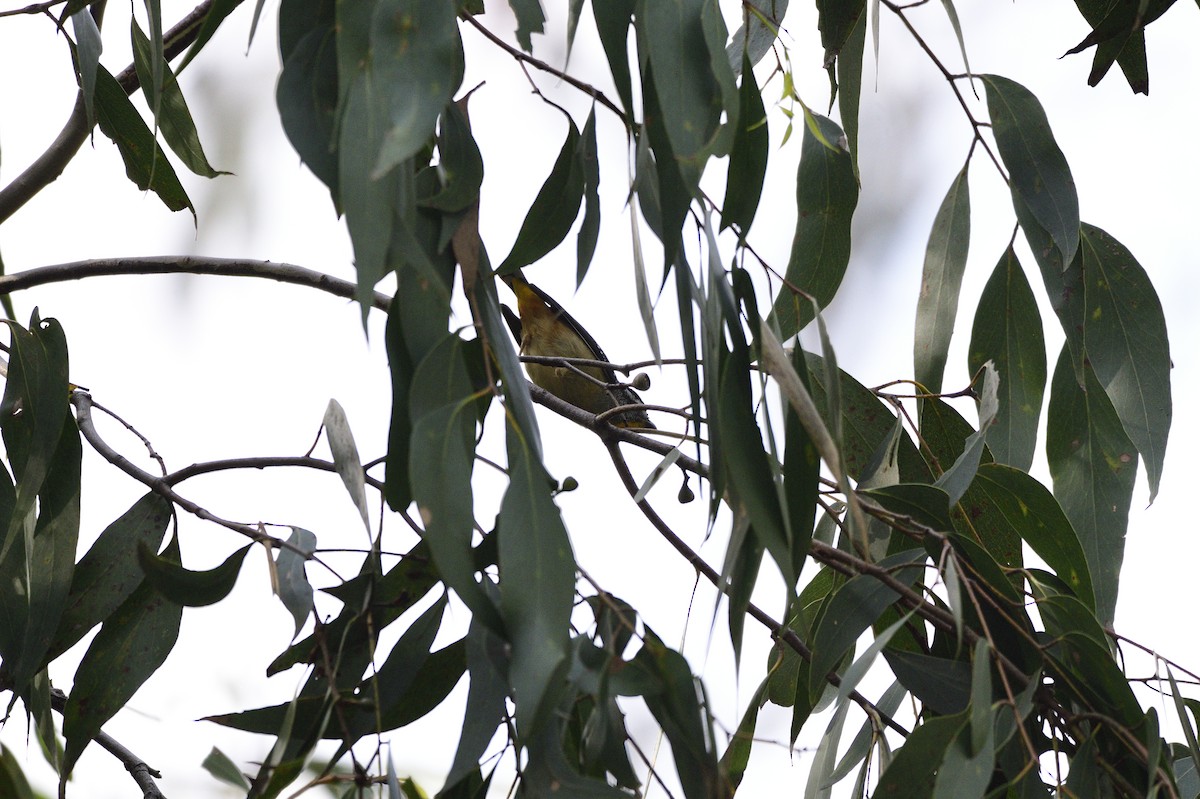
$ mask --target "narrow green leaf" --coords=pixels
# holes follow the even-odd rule
[[[500,607],[512,644],[512,660],[509,676],[517,709],[517,730],[522,737],[532,735],[549,709],[544,701],[554,672],[559,668],[566,654],[575,579],[575,561],[567,531],[550,495],[550,480],[523,430],[515,426],[510,416],[507,428],[507,447],[510,483],[502,501],[498,520],[500,581]]]
[[[731,78],[732,72],[723,51],[725,36],[721,37],[721,55],[719,60],[711,59],[702,17],[708,3],[704,0],[677,0],[670,2],[639,0],[634,23],[637,30],[639,53],[644,53],[672,157],[690,195],[696,193],[712,139],[717,131],[723,109],[721,78],[713,72],[714,62],[721,64]],[[656,146],[655,151],[661,169],[667,154]],[[643,74],[643,83],[649,82]]]
[[[1084,360],[1083,334],[1085,323],[1085,295],[1083,277],[1083,248],[1079,248],[1073,262],[1064,262],[1050,234],[1040,225],[1024,202],[1014,195],[1013,202],[1019,224],[1039,267],[1048,299],[1058,318],[1070,350],[1077,380],[1082,382],[1082,367]]]
[[[532,49],[531,35],[535,33],[544,34],[545,16],[539,0],[507,0],[517,22],[516,35],[518,42],[525,51],[531,53]]]
[[[16,488],[15,502],[0,551],[1,562],[19,536],[32,537],[31,516],[59,444],[63,426],[70,415],[68,408],[68,358],[67,343],[61,326],[53,319],[42,321],[35,307],[28,331],[11,321],[7,323],[11,333],[8,373],[0,406],[0,429]]]
[[[162,665],[177,640],[183,607],[165,598],[146,581],[106,621],[88,648],[75,674],[73,688],[64,713],[63,729],[66,745],[63,778],[67,776],[83,750],[98,733],[103,725],[131,699],[139,687]],[[178,562],[177,544],[168,545],[167,556]]]
[[[526,215],[510,253],[496,270],[498,275],[506,275],[541,258],[560,244],[565,238],[578,215],[585,188],[585,167],[579,132],[573,121],[568,117],[568,132],[557,159]]]
[[[205,14],[196,38],[178,69],[180,73],[211,39],[213,35],[229,14],[241,4],[244,0],[214,0],[207,13]],[[306,4],[322,2],[324,0],[300,0]],[[284,2],[280,6],[288,6],[290,2]],[[281,13],[279,18],[284,19],[285,15]],[[299,3],[290,3],[294,7]]]
[[[229,173],[215,170],[207,160],[193,119],[175,75],[164,60],[160,65],[163,72],[161,90],[155,123],[168,145],[188,168],[197,175],[210,178]],[[152,69],[154,55],[151,42],[137,24],[136,19],[131,19],[132,43],[139,75]],[[142,82],[144,92],[149,91],[144,76]]]
[[[88,121],[94,123],[96,115],[94,98],[99,60],[103,47],[99,29],[89,9],[85,8],[70,15],[76,42],[75,49],[81,84],[80,90],[84,100]]]
[[[171,211],[178,211],[188,208],[195,217],[195,211],[176,173],[157,144],[154,136],[115,79],[104,67],[100,66],[97,73],[96,94],[97,117],[100,130],[116,144],[126,168],[127,177],[140,189],[153,191]]]
[[[989,112],[1000,157],[1009,171],[1013,195],[1024,203],[1037,221],[1051,235],[1064,264],[1070,264],[1079,246],[1079,207],[1075,184],[1065,157],[1054,138],[1045,113],[1039,101],[1028,89],[1013,81],[997,75],[983,75]]]
[[[293,526],[291,534],[287,540],[288,547],[281,547],[276,557],[276,570],[277,582],[275,586],[275,592],[294,620],[295,630],[293,638],[297,635],[313,609],[313,589],[305,573],[305,563],[315,550],[317,541],[315,534],[305,529]]]
[[[864,722],[856,736],[846,748],[844,754],[829,778],[829,784],[835,784],[848,776],[858,763],[869,764],[869,755],[878,737],[876,727],[877,720],[869,717]],[[908,692],[899,682],[894,682],[874,705],[882,715],[893,716]]]
[[[596,129],[595,106],[594,103],[583,129],[580,142],[581,150],[580,158],[582,166],[584,184],[583,188],[584,208],[583,218],[577,238],[577,255],[576,286],[581,285],[594,255],[600,228],[600,200],[598,191],[600,183],[600,173]]]
[[[821,41],[827,60],[838,55],[853,30],[866,15],[866,7],[865,0],[818,0],[817,4],[818,18],[818,25],[821,35]]]
[[[970,76],[971,72],[967,51],[960,21],[955,7],[952,0],[942,0],[945,11],[953,29],[963,58],[965,72]]]
[[[48,655],[53,659],[76,643],[97,624],[105,620],[139,585],[143,576],[137,557],[139,542],[155,550],[160,546],[171,515],[171,504],[154,492],[145,495],[103,531],[75,567],[67,602]]]
[[[935,780],[934,799],[962,799],[985,796],[993,775],[996,756],[994,744],[994,725],[991,721],[994,714],[989,707],[983,712],[987,721],[982,726],[984,741],[972,752],[974,729],[973,725],[964,726],[946,750]]]
[[[459,103],[450,103],[442,110],[437,140],[437,145],[440,159],[436,172],[438,179],[438,189],[431,197],[418,196],[418,204],[423,207],[448,212],[463,211],[477,201],[484,174],[483,160],[464,110]]]
[[[1170,359],[1165,320],[1160,302],[1146,272],[1126,248],[1108,233],[1090,224],[1083,227],[1084,283],[1086,314],[1084,345],[1089,363],[1112,403],[1130,440],[1136,445],[1145,462],[1151,503],[1156,496],[1161,476],[1172,413],[1170,386]]]
[[[1027,472],[1033,461],[1047,375],[1046,354],[1040,315],[1033,292],[1011,246],[1001,258],[984,288],[975,316],[968,353],[968,369],[973,375],[990,360],[999,374],[999,408],[987,437],[988,445],[996,460]]]
[[[658,678],[661,690],[645,695],[646,704],[668,739],[685,798],[696,799],[726,795],[721,790],[717,759],[711,747],[711,737],[707,732],[706,711],[700,703],[700,689],[685,658],[677,652],[668,648],[648,629],[643,644],[633,661]]]
[[[373,89],[372,106],[377,119],[386,125],[382,140],[371,175],[371,179],[378,179],[419,151],[432,136],[438,117],[461,83],[464,57],[453,5],[449,2],[423,2],[419,0],[380,0],[373,12],[370,31],[370,71]]]
[[[143,541],[138,543],[138,559],[148,584],[170,602],[180,606],[199,607],[213,604],[225,598],[233,589],[245,556],[254,544],[248,544],[231,554],[218,566],[210,570],[194,571],[186,569],[180,565],[170,546],[163,556],[156,555]]]
[[[859,114],[862,80],[862,69],[867,21],[867,14],[860,11],[852,30],[842,46],[836,60],[837,98],[839,112],[856,173],[858,169],[858,150]]]
[[[888,606],[898,598],[897,592],[867,575],[860,575],[851,579],[834,593],[828,608],[813,633],[811,646],[813,653],[808,689],[810,697],[815,698],[824,688],[825,677],[851,648],[861,633],[873,624]],[[879,567],[892,570],[894,578],[909,586],[918,579],[922,572],[921,563],[928,557],[923,550],[910,550],[879,561]]]
[[[896,417],[884,402],[846,372],[839,370],[835,372],[838,378],[836,385],[827,377],[825,359],[805,351],[804,356],[808,365],[813,399],[831,432],[840,429],[842,463],[849,476],[857,480],[881,441],[891,433]],[[900,440],[898,456],[902,482],[932,482],[932,475],[906,433]],[[841,411],[836,415],[830,409],[830,398],[835,390],[841,397],[836,405]]]
[[[19,758],[6,746],[0,745],[0,795],[16,799],[38,799],[24,774],[21,767]]]
[[[750,700],[740,722],[718,764],[723,779],[735,790],[740,784],[747,768],[754,740],[754,733],[759,712],[764,701],[769,678],[763,681]]]
[[[974,479],[981,462],[987,437],[998,409],[999,378],[996,369],[990,364],[985,364],[985,369],[982,388],[980,392],[979,420],[979,429],[971,434],[966,441],[962,453],[949,468],[935,481],[934,485],[946,491],[952,504],[958,503]]]
[[[328,403],[322,423],[337,471],[360,515],[368,534],[370,533],[370,518],[365,489],[365,475],[355,442],[344,410],[336,400],[331,398]]]
[[[12,638],[4,642],[3,666],[15,694],[27,694],[29,681],[49,664],[48,654],[68,601],[74,569],[80,522],[80,474],[82,451],[79,434],[73,419],[68,413],[39,493],[37,518],[25,535],[16,540],[3,566],[6,593],[4,610],[16,610],[17,617],[5,621],[14,626]],[[4,506],[10,506],[12,494],[5,486]]]
[[[977,430],[949,403],[937,396],[920,400],[919,406],[920,443],[931,472],[939,476],[951,467],[963,452],[967,441]],[[994,462],[989,449],[985,444],[981,457],[981,462]]]
[[[809,294],[822,309],[833,299],[845,273],[850,255],[850,225],[858,199],[858,187],[853,161],[843,142],[836,151],[827,147],[806,127],[797,177],[797,222],[786,274],[787,283]],[[775,300],[772,315],[780,330],[780,337],[785,340],[795,334],[815,317],[815,311],[807,298],[795,296],[786,285]],[[816,123],[824,138],[833,143],[842,142],[843,134],[836,124],[826,118],[814,115]]]
[[[1081,388],[1076,382],[1068,351],[1064,346],[1053,377],[1047,427],[1047,457],[1056,497],[1079,537],[1094,582],[1096,616],[1106,623],[1111,623],[1114,617],[1130,506],[1134,489],[1138,460],[1136,449],[1124,432],[1117,414],[1090,366],[1085,366],[1086,386]]]
[[[881,776],[872,799],[919,799],[933,796],[937,772],[947,752],[966,723],[964,714],[931,718],[916,728],[894,756],[893,760]]]
[[[953,529],[948,512],[948,495],[941,489],[925,483],[903,483],[867,490],[862,492],[889,510],[907,517],[936,531],[945,532]]]
[[[504,721],[506,711],[505,700],[508,695],[508,685],[504,675],[497,670],[496,660],[507,660],[508,654],[506,644],[477,621],[473,621],[466,637],[466,662],[470,677],[466,708],[462,723],[462,730],[452,764],[443,791],[460,783],[477,770],[479,761],[483,756],[497,729]]]
[[[336,141],[335,121],[338,104],[338,65],[333,4],[322,0],[281,0],[279,17],[282,68],[276,90],[276,102],[284,132],[304,163],[330,190],[336,203],[339,198],[338,155],[333,146]],[[217,6],[235,6],[242,0],[219,0],[206,17],[200,37],[217,13]],[[185,67],[202,43],[199,37],[184,62]]]
[[[249,791],[251,786],[249,781],[229,756],[214,746],[200,765],[215,778],[240,790]]]
[[[730,154],[725,195],[722,204],[721,231],[732,225],[737,227],[740,237],[744,238],[750,229],[757,211],[765,178],[770,146],[768,127],[761,92],[755,80],[748,56],[742,67],[742,75],[739,96],[739,114]]]
[[[933,656],[915,652],[893,650],[886,650],[884,655],[897,680],[920,702],[937,713],[947,715],[963,712],[968,708],[971,695],[971,666],[966,661]]]
[[[1080,541],[1067,517],[1048,489],[1024,472],[999,464],[986,464],[980,467],[972,489],[978,489],[978,493],[964,498],[964,510],[985,543],[989,540],[987,530],[990,525],[1015,531],[1071,588],[1079,599],[1090,607],[1095,607],[1092,577]]]
[[[972,657],[971,700],[970,729],[968,754],[973,757],[979,755],[988,744],[995,727],[993,722],[992,705],[991,648],[986,638],[980,637],[976,642]],[[988,770],[990,776],[990,766]]]
[[[788,0],[750,0],[743,5],[742,24],[730,38],[726,53],[729,64],[735,73],[743,75],[750,74],[744,62],[748,60],[750,67],[754,66],[770,51],[779,34],[784,16],[789,4]]]
[[[943,377],[957,314],[959,292],[967,260],[970,235],[970,205],[967,163],[954,179],[935,217],[927,245],[918,300],[914,344],[915,379],[929,393],[939,393],[942,389]]]
[[[591,3],[597,31],[622,105],[627,111],[632,111],[634,107],[631,76],[629,65],[628,34],[637,0],[610,0],[609,2]]]

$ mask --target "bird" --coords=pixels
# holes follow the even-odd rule
[[[552,298],[539,288],[526,281],[520,273],[502,276],[517,297],[518,314],[506,306],[502,306],[503,315],[520,347],[520,354],[528,356],[576,358],[608,362],[607,357],[591,335]],[[600,414],[620,406],[643,404],[641,397],[631,388],[620,384],[612,367],[551,365],[526,363],[525,368],[532,382],[570,404],[595,414]],[[608,418],[614,427],[656,429],[645,410],[639,407],[622,411]],[[593,377],[594,381],[579,374],[577,369]]]

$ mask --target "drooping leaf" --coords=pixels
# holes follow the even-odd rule
[[[937,771],[947,752],[966,723],[965,713],[931,718],[915,729],[881,775],[873,797],[877,799],[916,799],[933,795]]]
[[[867,22],[867,13],[860,13],[848,37],[842,46],[836,61],[837,98],[839,113],[845,132],[847,143],[856,172],[858,168],[858,154],[859,112],[862,78],[862,70]]]
[[[896,417],[880,399],[846,372],[838,370],[837,392],[840,396],[838,420],[830,410],[829,401],[834,386],[825,373],[825,361],[819,356],[805,351],[805,358],[809,369],[813,399],[831,431],[840,427],[843,466],[852,478],[858,479],[881,441],[891,433]],[[899,444],[898,456],[902,482],[928,482],[933,479],[931,474],[911,440],[904,433]]]
[[[884,656],[897,679],[916,699],[935,712],[948,715],[961,712],[967,709],[970,700],[971,676],[971,666],[966,661],[933,656],[917,652],[886,650]]]
[[[797,222],[786,274],[788,283],[812,296],[820,308],[826,307],[835,295],[847,268],[850,252],[850,225],[858,199],[858,185],[851,156],[844,148],[843,134],[836,124],[826,118],[813,115],[816,126],[824,138],[835,145],[836,149],[827,148],[809,128],[805,129],[797,178]],[[816,314],[807,298],[793,295],[786,285],[775,300],[772,315],[779,327],[782,340],[789,338],[810,322]]]
[[[977,533],[980,541],[992,551],[991,543],[996,537],[990,531],[1015,533],[1041,557],[1076,594],[1079,599],[1090,607],[1095,607],[1093,582],[1085,555],[1076,532],[1049,490],[1034,478],[1019,470],[1000,464],[993,463],[980,466],[971,489],[963,499],[965,518]],[[1004,558],[1005,565],[1014,565],[1012,561]],[[1020,557],[1019,548],[1014,557]]]
[[[142,191],[152,190],[171,211],[178,211],[188,208],[195,217],[195,210],[179,178],[157,143],[153,134],[116,80],[103,66],[98,66],[95,95],[98,124],[102,132],[116,144],[125,165],[127,177]]]
[[[1170,360],[1165,320],[1158,297],[1144,269],[1121,243],[1101,229],[1086,224],[1083,229],[1083,259],[1086,320],[1083,338],[1088,360],[1100,384],[1108,395],[1129,439],[1136,445],[1145,462],[1151,502],[1156,497],[1161,476],[1172,413],[1170,386]]]
[[[156,125],[170,148],[191,171],[199,176],[212,178],[225,173],[214,169],[205,156],[196,126],[175,75],[165,61],[161,63],[162,75],[161,93],[157,110]],[[134,19],[131,23],[135,62],[144,92],[148,90],[147,73],[153,71],[154,56],[153,46]]]
[[[744,62],[748,61],[751,67],[755,65],[770,51],[779,34],[783,19],[790,0],[750,0],[743,7],[742,24],[730,38],[726,52],[730,66],[734,71],[743,75],[750,74]]]
[[[524,220],[509,254],[497,269],[497,274],[506,275],[543,257],[564,240],[578,214],[585,187],[585,168],[579,131],[568,116],[568,132],[555,164],[539,191]]]
[[[591,263],[598,239],[600,227],[600,200],[599,196],[600,174],[598,150],[596,135],[595,105],[594,104],[582,132],[580,142],[580,159],[582,167],[584,183],[583,189],[584,207],[583,218],[577,239],[576,287],[581,285]]]
[[[176,605],[191,607],[201,607],[221,601],[232,591],[245,556],[254,544],[248,544],[231,554],[219,565],[210,570],[194,571],[182,567],[171,547],[162,555],[157,555],[143,542],[138,543],[138,560],[148,584],[160,595]]]
[[[89,122],[95,122],[95,103],[94,98],[99,59],[103,49],[99,28],[89,9],[85,8],[70,15],[76,42],[76,54],[81,84],[80,89]]]
[[[1079,205],[1074,181],[1065,158],[1054,137],[1041,104],[1029,90],[1012,80],[996,75],[983,75],[989,111],[1000,156],[1009,172],[1013,195],[1024,203],[1037,221],[1050,234],[1064,264],[1070,264],[1079,246]]]
[[[722,75],[714,74],[714,66],[724,71],[732,82],[732,71],[724,54],[725,36],[721,36],[720,59],[712,59],[704,28],[705,0],[678,0],[671,2],[640,0],[633,20],[638,34],[639,53],[644,52],[649,73],[643,75],[643,84],[652,81],[662,124],[670,145],[670,155],[690,195],[696,192],[712,140],[717,131],[722,110]],[[661,170],[667,154],[652,141]]]
[[[621,103],[628,113],[634,108],[631,75],[629,65],[628,34],[637,0],[611,0],[611,2],[591,3],[597,30]]]
[[[531,34],[536,33],[540,34],[544,33],[545,16],[539,0],[508,0],[509,4],[517,21],[516,35],[518,42],[526,52],[532,52]]]
[[[371,154],[376,160],[370,178],[378,179],[416,153],[433,134],[437,118],[460,85],[463,69],[463,52],[452,2],[423,2],[419,0],[380,0],[371,18],[370,42],[373,101],[377,123],[386,125],[378,153]]]
[[[946,491],[952,504],[957,503],[971,484],[982,461],[986,440],[998,408],[998,388],[999,380],[995,367],[986,363],[980,393],[979,418],[979,428],[967,438],[962,453],[954,462],[933,484]]]
[[[143,576],[137,557],[139,542],[157,551],[171,516],[171,505],[159,495],[152,492],[145,495],[103,531],[75,567],[67,602],[49,653],[51,659],[74,645],[92,628],[106,619],[141,583]]]
[[[508,695],[508,685],[506,675],[497,671],[496,660],[507,661],[508,649],[504,642],[478,622],[473,622],[466,637],[466,663],[470,674],[468,698],[462,724],[462,730],[452,764],[443,791],[458,784],[474,771],[505,716],[505,700]]]
[[[889,605],[899,597],[896,591],[868,575],[860,575],[853,578],[837,590],[813,633],[811,647],[814,655],[809,676],[809,696],[815,698],[824,688],[825,676],[852,647],[862,632],[872,625]],[[894,570],[893,577],[909,586],[920,577],[926,553],[922,550],[910,550],[885,559],[879,563],[881,568]]]
[[[1089,366],[1084,368],[1088,385],[1080,387],[1076,381],[1065,346],[1053,376],[1047,427],[1047,456],[1056,498],[1079,536],[1093,581],[1096,598],[1096,616],[1108,624],[1112,622],[1115,610],[1126,532],[1138,461],[1136,449],[1126,435],[1108,397]]]
[[[914,344],[915,380],[929,393],[940,393],[951,339],[957,314],[959,291],[967,262],[970,234],[970,203],[967,165],[964,166],[952,183],[935,217],[927,245],[918,300]]]
[[[317,541],[315,534],[305,529],[293,526],[286,547],[281,547],[276,557],[276,569],[277,583],[275,587],[275,593],[293,618],[295,625],[294,635],[298,635],[309,614],[313,612],[313,587],[309,582],[305,573],[305,563],[315,550]]]
[[[251,785],[245,776],[229,756],[214,746],[200,765],[215,778],[244,791],[249,791]]]
[[[739,96],[740,110],[730,155],[725,195],[722,204],[721,229],[734,225],[743,239],[748,232],[757,212],[767,168],[770,143],[765,110],[761,95],[748,59],[743,65]]]
[[[535,450],[509,417],[506,433],[510,483],[502,501],[498,520],[500,581],[500,608],[511,640],[512,656],[509,677],[516,703],[518,735],[533,735],[549,709],[545,700],[553,674],[561,666],[566,652],[575,578],[575,560],[563,521],[551,498],[549,478]]]
[[[214,0],[200,25],[200,29],[178,70],[182,71],[210,40],[213,35],[229,14],[241,4],[244,0]],[[307,4],[324,3],[328,0],[301,0]],[[281,13],[280,18],[284,19],[285,15]]]
[[[336,469],[360,515],[368,534],[370,533],[370,520],[365,488],[365,476],[358,450],[344,410],[336,400],[331,398],[328,403],[322,422]]]
[[[722,791],[716,755],[712,748],[704,709],[699,701],[697,684],[686,660],[681,654],[668,648],[648,629],[643,645],[632,662],[655,676],[661,689],[645,696],[647,705],[669,741],[685,798],[692,799],[727,795]]]
[[[919,405],[920,445],[931,472],[939,476],[949,469],[963,453],[967,440],[976,433],[976,429],[948,402],[938,397],[923,398]],[[980,462],[990,462],[994,460],[986,444],[980,456]]]
[[[330,0],[281,0],[279,17],[282,68],[276,90],[276,102],[284,132],[304,163],[328,188],[337,202],[339,197],[338,154],[332,146],[335,141],[335,121],[338,104],[338,62],[335,41],[334,3]],[[215,7],[206,17],[201,36],[216,12]],[[183,65],[193,56],[201,42],[198,38]],[[214,5],[235,5],[241,0],[221,0]]]
[[[74,683],[64,714],[63,729],[66,745],[63,778],[67,776],[83,750],[95,737],[103,725],[129,701],[137,690],[162,664],[177,640],[183,608],[160,595],[148,582],[144,582],[105,622],[89,646],[75,674]],[[178,545],[174,541],[168,545],[167,556],[178,562]]]
[[[424,535],[440,575],[478,617],[486,618],[496,630],[502,627],[494,606],[483,592],[474,576],[476,569],[471,550],[473,527],[471,475],[475,442],[475,415],[469,401],[472,390],[459,337],[449,335],[418,365],[410,401],[410,410],[414,422],[409,461],[409,471],[414,499],[425,525]]]
[[[1011,246],[1000,259],[985,287],[977,308],[968,351],[968,369],[974,375],[988,360],[993,363],[999,375],[999,406],[988,437],[988,445],[996,460],[1027,471],[1033,460],[1047,375],[1046,356],[1040,316],[1034,295]]]
[[[418,204],[423,207],[448,212],[461,212],[477,201],[484,174],[483,160],[464,110],[465,106],[458,103],[450,103],[445,106],[440,116],[440,126],[437,137],[437,145],[440,159],[436,172],[438,179],[436,192],[429,196],[418,195]]]

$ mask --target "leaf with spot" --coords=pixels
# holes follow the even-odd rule
[[[126,705],[143,683],[162,665],[177,640],[183,607],[160,595],[148,582],[143,582],[105,622],[89,646],[74,676],[74,684],[63,715],[63,731],[66,742],[64,766],[61,779],[65,781],[83,750],[100,731],[102,726]],[[178,564],[178,544],[172,539],[164,556]]]
[[[1088,361],[1112,403],[1130,440],[1136,445],[1145,462],[1151,502],[1156,497],[1161,477],[1172,413],[1170,382],[1171,365],[1165,320],[1161,304],[1145,270],[1122,244],[1103,230],[1086,224],[1083,229],[1083,262],[1086,315],[1083,338]]]
[[[1064,512],[1079,536],[1094,583],[1096,616],[1110,624],[1115,612],[1126,531],[1138,464],[1137,451],[1125,433],[1116,412],[1091,368],[1085,366],[1086,386],[1082,388],[1076,381],[1065,346],[1053,376],[1048,415],[1046,451],[1055,494]]]

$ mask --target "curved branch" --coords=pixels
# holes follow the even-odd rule
[[[15,274],[0,276],[0,296],[42,285],[102,276],[161,274],[190,274],[262,278],[314,288],[347,299],[356,299],[357,288],[354,283],[297,265],[264,261],[196,256],[150,256],[140,257],[86,260],[32,268]],[[380,292],[374,292],[373,305],[380,310],[387,311],[392,299]]]
[[[42,155],[0,191],[0,223],[2,223],[61,175],[67,165],[86,141],[93,126],[88,120],[83,95],[79,93],[68,120],[55,140]],[[164,57],[169,60],[181,54],[195,39],[204,20],[214,4],[214,0],[204,0],[168,32],[164,36]],[[133,94],[141,85],[134,65],[130,64],[115,78],[126,94]],[[232,0],[235,7],[243,0]]]
[[[92,402],[90,395],[82,390],[74,390],[70,400],[76,412],[76,419],[80,432],[92,447],[106,460],[156,493],[201,519],[215,523],[246,536],[257,542],[262,542],[274,547],[293,548],[289,544],[266,533],[261,527],[230,521],[217,516],[190,500],[178,494],[164,478],[152,474],[138,467],[106,443],[96,431],[91,414]]]
[[[331,462],[308,456],[259,456],[255,457],[231,458],[193,464],[166,475],[161,479],[168,485],[172,486],[196,476],[229,470],[248,469],[260,470],[270,467],[303,467],[333,472],[337,472],[337,466]],[[384,482],[367,474],[364,469],[364,479],[367,484],[380,491],[384,488]]]

